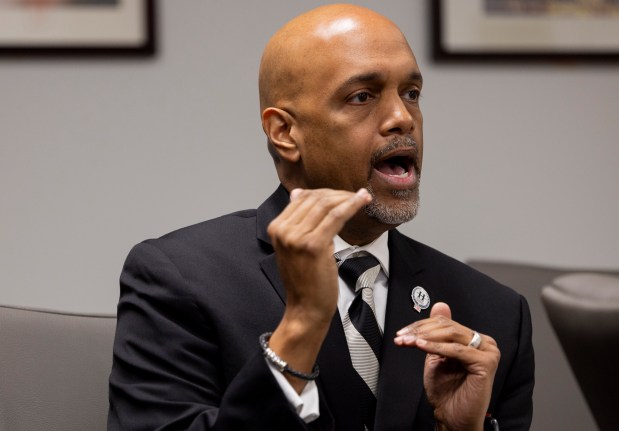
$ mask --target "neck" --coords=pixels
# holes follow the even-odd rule
[[[396,227],[396,225],[386,225],[368,217],[364,214],[357,214],[346,224],[339,234],[340,237],[349,244],[361,246],[368,244],[375,240],[386,231]]]

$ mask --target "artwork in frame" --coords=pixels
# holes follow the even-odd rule
[[[619,0],[430,0],[433,23],[433,54],[437,61],[517,60],[550,61],[555,60],[609,62],[619,62]]]
[[[17,57],[52,56],[152,56],[156,51],[155,28],[155,0],[0,0],[0,55]]]

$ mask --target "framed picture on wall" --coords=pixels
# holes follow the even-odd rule
[[[155,53],[155,0],[0,0],[0,55],[21,57],[36,56],[150,56]]]
[[[619,61],[619,0],[430,0],[432,5],[433,35],[433,49],[435,60],[462,60],[466,61],[487,60],[553,60],[613,62]]]

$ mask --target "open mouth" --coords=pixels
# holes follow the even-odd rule
[[[401,156],[396,156],[387,158],[378,162],[374,165],[374,169],[386,176],[401,178],[406,178],[412,175],[414,168],[414,159],[410,156],[399,155]]]

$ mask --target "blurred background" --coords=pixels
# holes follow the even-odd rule
[[[74,310],[113,312],[118,298],[118,274],[132,244],[236,209],[256,207],[278,184],[260,125],[257,91],[257,71],[262,49],[273,32],[295,15],[325,2],[176,0],[159,3],[157,22],[159,53],[152,59],[0,59],[0,199],[0,303]],[[417,219],[400,228],[407,234],[461,260],[480,258],[570,267],[619,268],[619,67],[613,65],[502,63],[437,64],[430,58],[431,23],[428,2],[407,0],[357,1],[391,18],[401,27],[413,47],[424,76],[423,98],[425,144],[421,210]]]
[[[158,2],[157,19],[158,53],[153,58],[0,58],[0,303],[72,311],[114,313],[118,297],[118,277],[127,252],[137,242],[238,209],[257,207],[278,185],[259,120],[257,73],[262,49],[272,33],[292,17],[326,1],[175,0]],[[416,0],[356,1],[385,15],[400,25],[412,46],[424,76],[423,103],[425,143],[420,216],[400,229],[410,236],[464,261],[477,259],[568,268],[619,269],[619,66],[576,62],[436,63],[431,56],[431,23],[429,2]]]

